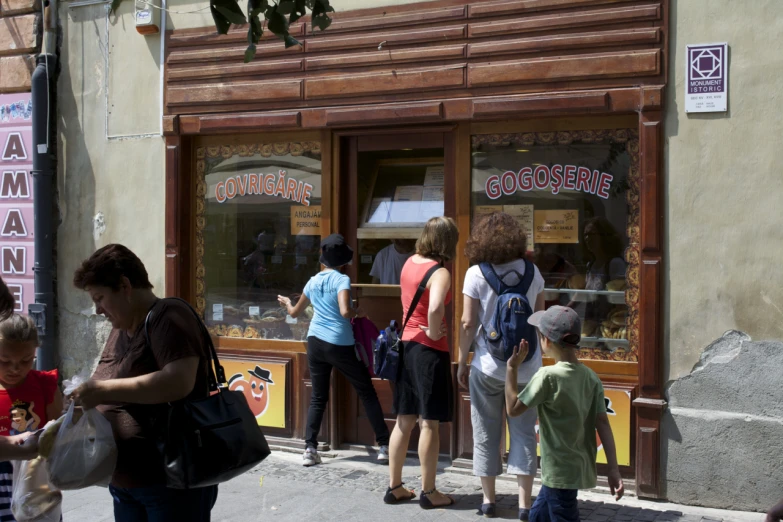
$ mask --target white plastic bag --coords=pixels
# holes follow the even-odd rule
[[[38,457],[28,461],[13,461],[13,482],[11,504],[11,510],[17,522],[60,522],[62,507],[62,494],[53,487],[49,482],[43,457]]]
[[[108,485],[116,465],[117,451],[111,425],[96,409],[83,410],[83,414],[75,413],[75,407],[72,403],[62,421],[56,421],[59,426],[51,448],[46,455],[46,462],[51,484],[61,490],[80,489],[95,485]],[[67,396],[85,379],[79,376],[67,382],[64,392]],[[45,431],[41,438],[40,447],[47,435]]]

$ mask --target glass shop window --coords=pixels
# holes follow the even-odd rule
[[[472,221],[492,212],[503,211],[515,217],[528,237],[528,256],[538,266],[546,283],[545,296],[547,307],[557,304],[573,307],[584,321],[580,357],[619,360],[636,360],[636,330],[638,326],[633,305],[638,301],[638,212],[639,197],[638,140],[634,130],[615,130],[477,135],[472,137]]]
[[[321,238],[321,152],[319,142],[287,142],[283,143],[202,147],[197,150],[196,248],[197,306],[204,316],[210,332],[220,336],[257,339],[305,340],[311,309],[297,320],[292,320],[278,304],[278,294],[290,296],[295,303],[308,279],[319,270],[319,246]]]

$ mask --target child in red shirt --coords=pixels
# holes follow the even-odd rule
[[[49,421],[59,417],[63,409],[63,398],[58,386],[58,371],[37,371],[32,369],[35,359],[36,350],[39,344],[36,326],[29,317],[15,314],[0,322],[0,436],[11,436],[15,440],[24,438],[24,434],[40,429]],[[10,508],[11,488],[0,488],[0,520],[13,520]],[[13,468],[10,462],[0,462],[0,483],[11,484]]]

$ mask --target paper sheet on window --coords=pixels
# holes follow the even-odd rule
[[[390,221],[391,198],[372,198],[367,219],[367,223],[386,223]]]
[[[429,187],[424,187],[422,194],[422,200],[419,212],[419,222],[427,222],[430,218],[444,215],[444,188],[441,186],[431,186]]]
[[[398,186],[395,191],[394,199],[391,204],[390,218],[390,222],[395,223],[420,222],[419,217],[424,186],[418,185],[407,185],[405,186]]]
[[[445,172],[445,168],[441,165],[442,166],[431,166],[426,168],[424,184],[425,187],[435,186],[444,187]]]
[[[534,247],[534,205],[503,205],[503,211],[516,219],[527,237],[527,247],[528,251],[532,251]]]

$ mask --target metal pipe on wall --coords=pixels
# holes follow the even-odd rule
[[[58,25],[56,3],[50,0],[45,15],[45,52],[38,55],[31,82],[33,109],[32,133],[33,148],[34,240],[34,268],[35,302],[29,305],[29,313],[38,326],[40,345],[36,365],[38,370],[49,370],[57,368],[58,360],[55,313],[55,265],[54,261],[55,213],[54,203],[57,161],[56,92],[58,69],[58,59],[56,55]]]

